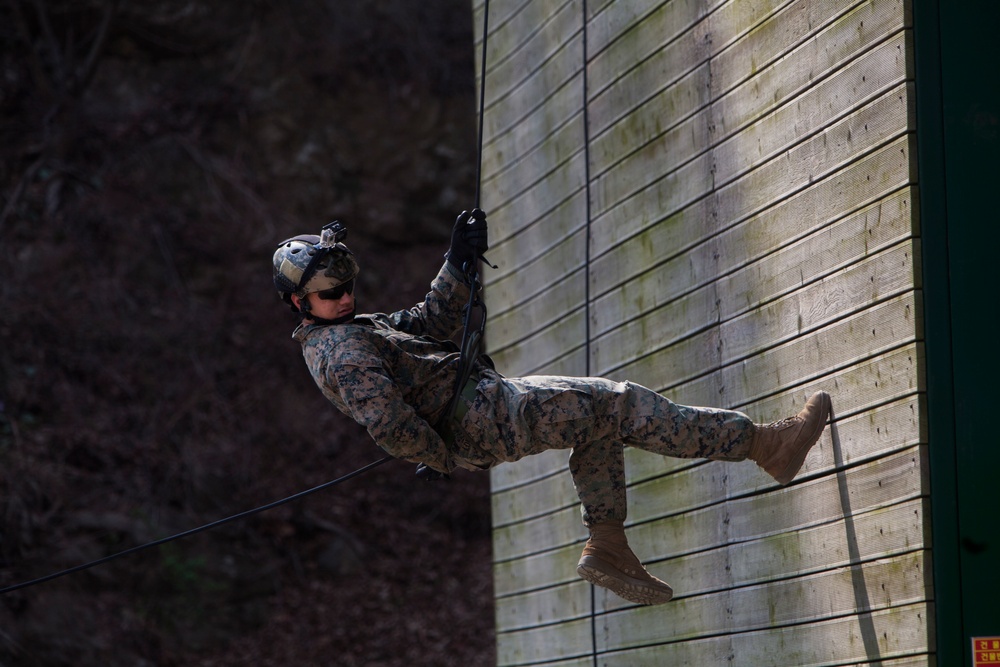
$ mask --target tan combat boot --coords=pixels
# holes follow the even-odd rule
[[[783,485],[789,483],[795,476],[801,467],[810,449],[818,440],[831,413],[831,398],[825,391],[819,391],[811,396],[801,411],[795,416],[765,425],[755,425],[755,431],[748,458],[754,461],[777,481]]]
[[[624,599],[635,603],[649,605],[665,603],[672,598],[673,592],[670,586],[649,574],[629,547],[621,521],[613,521],[590,526],[590,535],[576,570],[580,577],[594,584],[608,589]]]

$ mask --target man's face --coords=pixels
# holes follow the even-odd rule
[[[310,305],[309,315],[328,320],[335,320],[351,314],[355,307],[355,299],[353,293],[353,281],[350,281],[350,292],[343,289],[309,293],[305,296]]]

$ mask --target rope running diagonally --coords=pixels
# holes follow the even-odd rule
[[[392,456],[385,456],[354,471],[338,478],[277,501],[246,511],[179,533],[118,552],[96,560],[32,580],[13,585],[0,589],[0,595],[49,581],[67,575],[82,571],[140,551],[209,530],[294,501],[356,477],[392,459]]]

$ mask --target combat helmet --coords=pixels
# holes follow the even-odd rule
[[[307,294],[331,289],[353,281],[359,273],[359,267],[352,252],[343,242],[347,233],[341,222],[335,221],[323,227],[321,235],[300,235],[281,241],[273,255],[273,282],[282,300],[294,310],[298,311],[291,299],[293,294],[303,300]]]

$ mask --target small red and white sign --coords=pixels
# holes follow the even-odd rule
[[[1000,667],[1000,636],[993,637],[980,637],[972,638],[973,656],[973,667],[991,667],[996,666]]]

